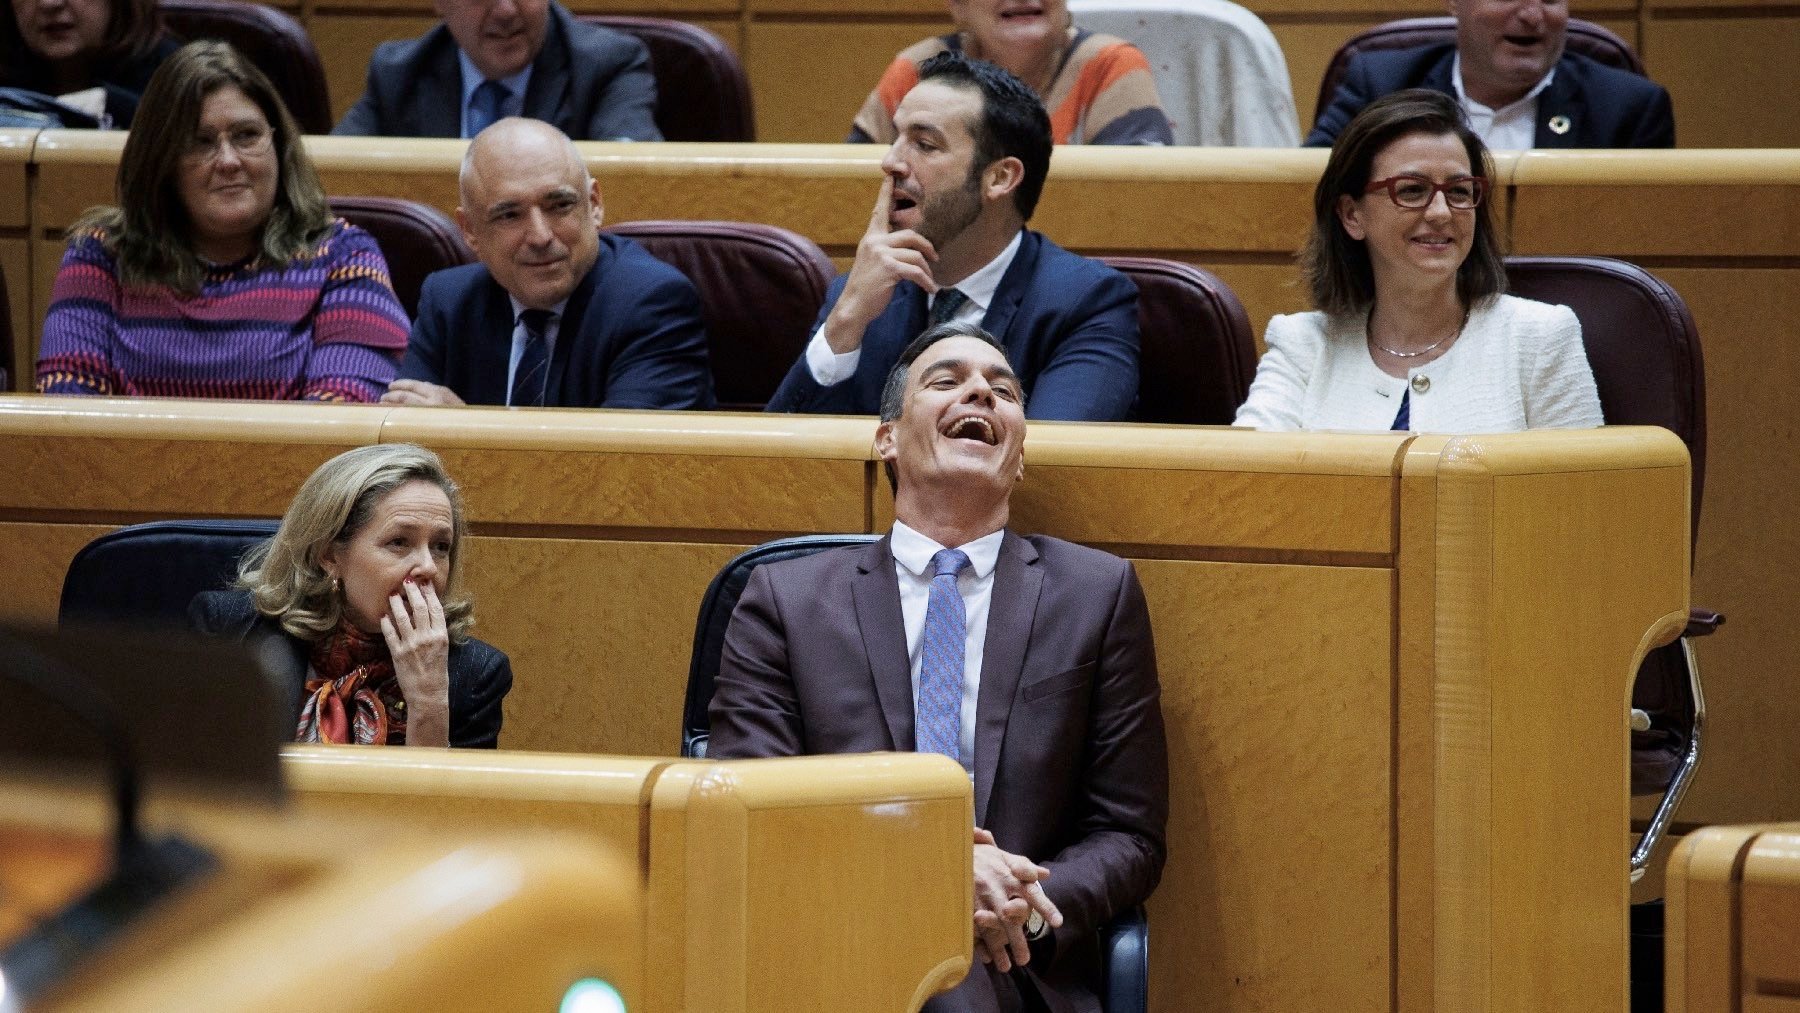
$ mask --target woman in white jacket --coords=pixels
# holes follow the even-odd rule
[[[1483,142],[1467,125],[1454,98],[1417,89],[1394,93],[1367,106],[1341,133],[1315,192],[1315,223],[1300,261],[1317,310],[1272,318],[1265,334],[1267,349],[1235,424],[1266,429],[1410,430],[1445,433],[1593,427],[1603,423],[1598,396],[1581,340],[1580,326],[1571,310],[1505,295],[1505,270],[1487,202],[1494,172]]]

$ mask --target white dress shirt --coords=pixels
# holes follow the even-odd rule
[[[972,773],[977,704],[984,646],[997,557],[1005,534],[1002,529],[958,547],[971,561],[958,575],[957,582],[964,603],[966,624],[962,699],[958,743],[961,763]],[[911,675],[912,693],[916,711],[922,663],[923,632],[932,578],[931,558],[945,547],[896,520],[891,531],[890,546],[895,561]]]
[[[528,339],[528,332],[521,315],[529,308],[508,294],[514,312],[512,336],[507,379],[507,404],[511,407],[511,397],[518,366]],[[545,327],[546,354],[546,364],[553,360],[561,319],[568,300],[564,299],[550,309],[550,317]]]
[[[461,86],[462,100],[459,119],[459,136],[466,139],[471,136],[468,130],[470,107],[475,90],[484,82],[485,78],[465,52],[458,47],[458,57],[461,74]],[[510,92],[501,109],[501,118],[519,116],[523,113],[524,98],[533,67],[529,62],[525,68],[515,75],[497,80]]]
[[[998,256],[954,286],[968,299],[950,319],[955,322],[980,324],[993,300],[999,285],[1021,246],[1023,232],[1017,233]],[[814,333],[806,349],[805,358],[813,378],[820,386],[831,386],[848,379],[854,374],[860,361],[861,346],[840,355],[832,352],[826,332],[827,323],[823,323]]]
[[[1462,79],[1460,53],[1453,58],[1452,77],[1453,87],[1474,131],[1491,150],[1527,150],[1535,147],[1538,95],[1553,82],[1555,66],[1521,98],[1499,109],[1492,109],[1473,99],[1465,92]]]

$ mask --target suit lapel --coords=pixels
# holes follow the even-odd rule
[[[976,825],[984,825],[1007,727],[1028,646],[1043,577],[1035,547],[1009,530],[1004,537],[995,571],[980,678],[975,733],[974,798]]]
[[[470,398],[472,403],[506,405],[509,394],[509,369],[514,323],[510,297],[498,283],[488,274],[483,290],[485,297],[479,332],[472,343],[474,354],[468,386],[474,396]]]
[[[1558,66],[1556,76],[1539,96],[1534,133],[1534,148],[1575,148],[1587,132],[1585,101],[1566,61]]]
[[[1443,56],[1431,66],[1416,86],[1440,92],[1455,98],[1457,94],[1453,80],[1455,51],[1454,44],[1446,47]]]
[[[612,256],[611,249],[605,240],[601,239],[595,264],[579,282],[571,294],[557,323],[557,334],[552,353],[547,381],[546,406],[587,406],[581,399],[565,394],[565,376],[572,354],[572,348],[583,329],[588,312],[601,313],[604,307],[591,305],[596,287],[596,279]],[[600,396],[594,404],[604,400],[604,384],[600,384]],[[600,349],[603,360],[608,350]],[[596,331],[600,321],[596,318]]]
[[[565,118],[560,115],[565,104],[565,93],[568,88],[568,55],[563,34],[566,29],[560,9],[552,5],[544,43],[534,64],[522,108],[523,116],[554,124],[561,124]]]
[[[891,737],[891,747],[899,752],[915,750],[913,705],[910,661],[906,646],[905,630],[894,560],[891,553],[889,538],[884,537],[860,554],[854,589],[857,623],[877,694]]]
[[[1015,346],[1007,339],[1009,325],[1019,308],[1026,290],[1036,274],[1036,264],[1041,248],[1041,238],[1031,231],[1024,231],[1019,248],[996,290],[994,298],[983,317],[983,328],[996,337],[1011,351]],[[1015,368],[1024,368],[1016,360]]]
[[[442,33],[435,45],[435,55],[422,79],[418,81],[413,94],[420,96],[446,96],[442,101],[419,101],[411,104],[417,116],[417,136],[459,138],[462,133],[463,94],[458,50],[447,29],[440,25],[433,31]]]

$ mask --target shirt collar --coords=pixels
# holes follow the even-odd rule
[[[1019,250],[1023,235],[1022,231],[1017,233],[999,255],[954,286],[958,290],[985,313],[992,304],[999,285]]]
[[[461,75],[462,102],[461,109],[467,110],[474,92],[486,79],[470,58],[459,46],[457,52]],[[522,101],[532,72],[532,64],[528,63],[521,71],[509,77],[498,80],[508,89],[513,101]]]
[[[1473,108],[1490,113],[1497,117],[1516,109],[1526,103],[1533,102],[1552,83],[1556,70],[1554,63],[1550,69],[1523,97],[1499,109],[1492,109],[1469,97],[1464,89],[1461,68],[1460,51],[1453,57],[1452,80],[1456,97],[1465,108]]]
[[[521,314],[530,308],[509,293],[509,299],[513,312],[512,318],[515,328],[519,325]],[[566,298],[549,309],[553,322],[559,321],[569,300]]]
[[[897,562],[915,576],[927,579],[932,557],[944,547],[896,519],[891,532],[890,548]],[[999,551],[1005,532],[1003,528],[957,547],[970,558],[970,568],[978,579],[986,577],[995,568]]]

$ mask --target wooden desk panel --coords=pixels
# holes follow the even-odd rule
[[[14,339],[14,356],[4,366],[10,373],[14,390],[29,388],[34,358],[33,275],[30,261],[31,159],[38,130],[0,127],[0,270],[3,274],[10,308],[10,323]]]
[[[1800,934],[1800,823],[1708,827],[1691,834],[1670,857],[1667,884],[1665,1003],[1670,1013],[1777,1013],[1791,1008],[1800,996],[1800,961],[1793,943]]]

